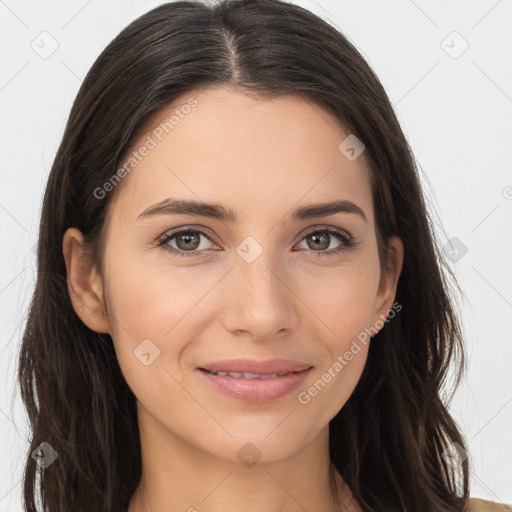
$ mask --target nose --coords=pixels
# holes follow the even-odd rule
[[[256,340],[262,341],[291,331],[295,328],[297,321],[297,316],[294,304],[296,299],[287,282],[286,272],[277,264],[270,251],[264,251],[255,260],[249,263],[238,255],[235,259],[234,267],[228,275],[226,305],[223,319],[225,328],[235,334],[247,333]]]

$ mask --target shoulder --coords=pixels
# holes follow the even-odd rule
[[[512,512],[512,506],[496,502],[475,498],[470,498],[468,512]]]

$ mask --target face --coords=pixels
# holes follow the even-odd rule
[[[328,111],[295,95],[271,100],[257,100],[229,89],[215,88],[185,95],[152,120],[151,126],[132,148],[141,158],[127,173],[118,196],[109,204],[103,265],[105,298],[109,315],[109,328],[122,371],[137,398],[140,416],[149,419],[172,437],[219,458],[237,461],[246,442],[257,448],[263,461],[277,460],[293,454],[312,441],[343,406],[357,385],[366,361],[369,338],[361,335],[391,309],[397,281],[380,274],[369,173],[364,152],[354,161],[338,148],[349,134]],[[287,371],[288,375],[255,380],[243,375],[211,376],[207,368],[250,370],[253,374]],[[216,362],[237,359],[259,362],[278,359],[277,366],[213,366]],[[213,204],[209,208],[174,211],[169,205],[175,200]],[[345,207],[334,211],[306,210],[313,205],[345,201]],[[171,129],[161,127],[178,110]],[[304,363],[304,372],[292,363]],[[400,241],[392,240],[400,254]]]

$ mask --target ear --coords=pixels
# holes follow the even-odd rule
[[[402,240],[398,236],[394,236],[389,239],[388,248],[390,261],[389,268],[381,270],[381,276],[377,293],[374,301],[371,326],[376,330],[375,323],[380,320],[384,322],[395,300],[397,284],[402,270],[404,254],[404,249]]]
[[[81,232],[75,228],[70,228],[64,233],[62,248],[67,270],[67,282],[69,295],[75,311],[82,321],[91,329],[100,333],[112,333],[104,305],[102,281],[93,265],[88,261],[87,254],[84,248],[84,238]]]

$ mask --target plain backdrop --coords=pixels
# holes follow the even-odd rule
[[[467,437],[475,466],[471,482],[472,496],[512,504],[512,147],[512,1],[411,1],[302,0],[298,2],[338,27],[367,59],[385,87],[420,166],[427,203],[438,223],[439,242],[458,249],[452,264],[466,296],[459,306],[469,358],[468,374],[455,395],[450,410]],[[35,278],[34,253],[43,191],[71,106],[84,76],[105,46],[133,19],[163,2],[78,0],[56,2],[0,0],[0,235],[0,380],[0,512],[21,512],[21,479],[28,429],[16,381],[16,358]]]

